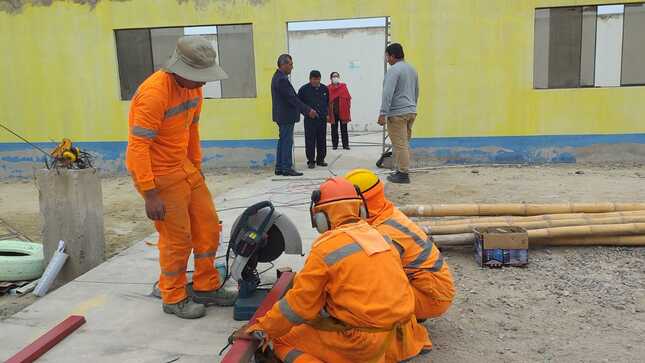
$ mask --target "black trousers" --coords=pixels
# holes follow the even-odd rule
[[[306,155],[308,163],[320,162],[324,162],[327,153],[326,144],[327,124],[325,120],[320,118],[316,119],[305,118],[304,122]]]
[[[337,119],[332,125],[332,132],[331,132],[333,148],[337,148],[339,143],[339,139],[338,130],[340,125],[342,141],[342,145],[344,148],[349,147],[349,138],[348,134],[347,123],[343,123]]]

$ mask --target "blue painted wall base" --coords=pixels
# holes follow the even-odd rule
[[[414,156],[414,166],[445,164],[527,164],[569,163],[590,162],[640,162],[645,160],[645,134],[623,134],[619,135],[563,135],[541,136],[476,137],[440,138],[419,138],[411,140]],[[276,140],[272,139],[259,140],[211,141],[202,141],[203,155],[203,168],[208,169],[223,167],[253,168],[272,167],[275,163],[275,154]],[[0,177],[28,177],[33,175],[33,170],[44,166],[44,155],[23,143],[0,143]],[[104,174],[126,174],[124,163],[126,142],[79,142],[78,146],[96,156],[95,166]],[[36,143],[45,150],[52,150],[56,145],[52,143]]]

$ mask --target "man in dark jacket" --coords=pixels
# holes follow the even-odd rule
[[[329,95],[327,87],[321,83],[321,73],[317,70],[310,71],[310,82],[302,86],[299,91],[298,96],[302,102],[314,109],[318,114],[318,118],[312,118],[305,116],[304,124],[305,136],[306,155],[308,162],[308,167],[311,169],[315,168],[316,164],[323,167],[329,165],[325,163],[326,151],[326,140],[327,124],[326,119],[328,111]]]
[[[303,103],[298,97],[288,78],[293,68],[293,64],[291,56],[287,54],[282,54],[278,59],[278,69],[273,76],[271,85],[273,121],[277,123],[279,128],[279,139],[277,147],[275,175],[288,176],[301,176],[303,174],[293,169],[293,159],[292,155],[294,126],[296,122],[299,122],[301,113],[312,118],[319,117],[315,110]]]

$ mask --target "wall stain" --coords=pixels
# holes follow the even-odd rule
[[[101,0],[0,0],[0,12],[4,12],[12,15],[16,15],[21,13],[25,6],[51,6],[54,1],[66,1],[81,5],[87,5],[92,11]],[[253,6],[261,6],[266,4],[269,0],[176,0],[178,4],[189,3],[193,3],[196,9],[202,11],[206,10],[211,3],[220,7],[227,5],[235,5],[239,3],[247,3]],[[133,0],[108,0],[114,2],[120,2],[131,1]]]

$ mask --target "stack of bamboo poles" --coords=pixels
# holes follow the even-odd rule
[[[476,217],[463,219],[423,221],[421,225],[439,246],[453,246],[472,245],[475,238],[473,228],[518,226],[527,230],[530,244],[548,246],[594,246],[598,245],[625,246],[645,246],[645,203],[582,203],[536,204],[519,203],[517,204],[485,204],[413,205],[401,207],[401,211],[411,217]]]

